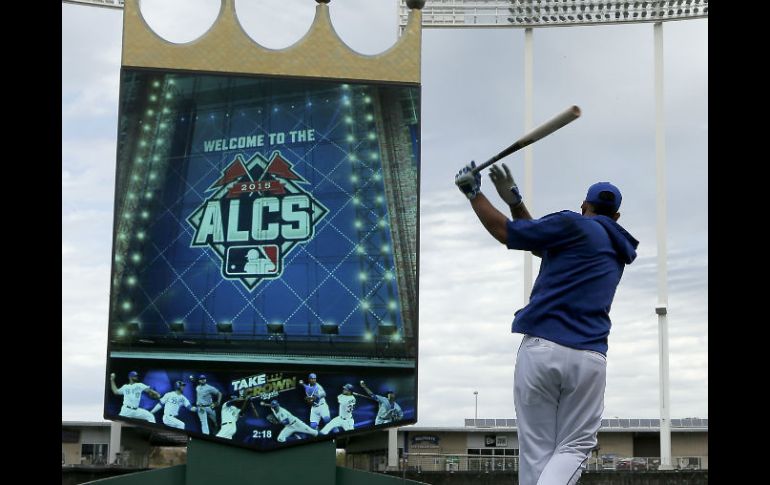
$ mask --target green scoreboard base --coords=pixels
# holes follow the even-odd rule
[[[392,485],[403,483],[416,485],[422,483],[397,477],[351,469],[336,466],[336,444],[331,441],[289,448],[266,453],[259,453],[245,449],[199,440],[191,439],[188,445],[187,463],[162,469],[141,472],[88,482],[89,484],[106,485],[230,485],[241,483],[263,483],[273,485],[293,485],[302,483],[317,485]]]

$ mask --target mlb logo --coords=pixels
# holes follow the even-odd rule
[[[279,247],[278,245],[263,245],[259,246],[232,246],[227,249],[225,268],[225,274],[229,276],[250,277],[267,276],[280,274],[279,267],[281,261]]]
[[[312,239],[315,233],[314,226],[330,211],[301,186],[310,183],[294,171],[292,163],[282,157],[279,150],[274,150],[269,160],[257,152],[247,163],[240,154],[223,170],[221,177],[206,190],[214,192],[186,219],[195,230],[190,246],[196,248],[211,248],[222,262],[221,275],[227,279],[238,279],[250,292],[265,279],[275,279],[281,277],[285,257],[296,247]],[[243,228],[238,225],[250,221],[252,227]],[[279,230],[268,230],[268,226]]]

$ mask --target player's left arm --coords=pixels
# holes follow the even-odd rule
[[[470,200],[471,205],[478,218],[488,233],[501,243],[506,245],[507,239],[507,217],[491,204],[484,194],[479,192],[474,198]]]
[[[403,419],[404,414],[402,409],[401,409],[399,405],[396,404],[393,408],[392,413],[394,421],[395,420],[399,420]]]
[[[306,403],[311,404],[313,403],[314,399],[312,395],[308,395],[307,392],[310,387],[310,386],[306,385],[302,379],[301,379],[297,382],[301,385],[303,389],[302,391],[304,395],[303,398]]]

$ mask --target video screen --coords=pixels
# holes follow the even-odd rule
[[[199,414],[197,375],[215,376],[222,402],[233,398],[245,423],[257,431],[256,421],[274,414],[269,405],[277,396],[263,390],[271,376],[295,390],[280,406],[320,433],[303,438],[322,439],[323,418],[312,427],[300,391],[317,368],[326,371],[326,399],[334,409],[345,385],[349,385],[361,417],[354,428],[340,427],[339,433],[383,424],[359,381],[371,380],[373,395],[392,390],[401,406],[401,420],[416,420],[418,194],[420,157],[420,85],[348,83],[333,80],[194,73],[175,71],[122,68],[120,102],[105,417],[172,427],[208,437],[201,420],[189,419],[183,428],[156,409],[154,422],[140,408],[152,414],[148,399],[158,404],[163,396],[180,405],[175,419],[185,421],[183,395]],[[245,446],[270,449],[293,441],[280,439],[276,437],[239,440]],[[115,394],[109,377],[113,373],[117,387],[143,383],[150,386],[127,404],[128,390]],[[206,418],[222,425],[224,404]],[[264,374],[261,385],[246,378]],[[232,385],[241,378],[255,385]],[[142,415],[122,412],[125,406]]]

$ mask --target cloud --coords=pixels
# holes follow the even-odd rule
[[[522,336],[509,332],[514,311],[525,304],[522,252],[509,251],[489,236],[453,183],[455,173],[472,159],[481,162],[523,135],[523,32],[518,29],[427,29],[423,30],[421,143],[419,425],[457,426],[475,413],[474,390],[478,391],[478,411],[481,418],[514,418],[512,384],[516,352]],[[537,216],[563,209],[578,210],[588,184],[611,179],[624,193],[621,223],[641,241],[638,259],[627,268],[613,303],[605,416],[658,417],[658,359],[656,191],[651,28],[650,24],[535,30],[535,124],[544,121],[573,103],[584,109],[582,118],[534,145],[534,191],[526,200]],[[62,334],[62,419],[101,420],[104,382],[121,39],[121,12],[62,4]],[[668,290],[671,397],[671,417],[708,416],[708,233],[707,167],[708,101],[707,21],[666,22],[665,29]],[[397,18],[392,0],[373,2],[336,0],[329,5],[335,28],[355,50],[373,55],[394,43]],[[275,0],[271,3],[236,1],[236,9],[250,35],[273,48],[288,46],[307,32],[314,10],[305,0]],[[156,24],[170,35],[196,35],[211,14],[191,7],[179,20],[167,12],[180,2],[155,2],[144,7],[157,9]],[[523,152],[505,159],[523,188]],[[499,210],[506,212],[484,173],[483,189]]]
[[[98,9],[62,3],[62,130],[65,135],[72,129],[81,128],[80,124],[87,123],[94,118],[108,120],[109,126],[116,126],[114,121],[117,117],[120,56],[121,52],[122,12],[109,9]],[[94,127],[99,130],[99,125],[95,123]]]
[[[100,420],[103,399],[107,341],[107,305],[109,294],[109,267],[105,265],[88,266],[71,257],[63,258],[62,277],[62,420]]]
[[[479,390],[480,401],[484,404],[482,417],[504,418],[513,416],[512,385],[515,357],[522,336],[509,333],[513,312],[523,304],[522,252],[507,250],[488,235],[460,193],[443,191],[424,193],[421,202],[420,316],[420,425],[456,425],[472,414],[473,390]],[[614,324],[611,331],[605,416],[652,417],[658,416],[658,329],[654,309],[657,299],[657,258],[654,245],[648,244],[644,253],[628,269],[617,292],[611,315]],[[707,277],[707,252],[702,248],[675,249],[669,253],[670,360],[672,416],[707,416]],[[459,396],[457,407],[441,407],[447,392]]]

